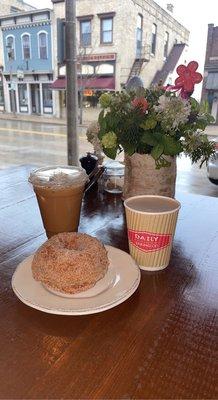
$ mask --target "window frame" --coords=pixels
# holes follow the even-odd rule
[[[31,41],[31,34],[27,32],[25,32],[21,35],[21,39],[22,55],[22,59],[25,60],[30,60],[32,57]],[[24,36],[28,36],[29,38],[29,58],[24,58],[24,53],[23,38]]]
[[[92,19],[90,18],[86,18],[88,19],[81,19],[79,20],[80,28],[80,46],[83,47],[91,47],[92,45]],[[89,31],[90,37],[90,43],[86,44],[83,43],[82,36],[83,38],[82,25],[83,23],[87,23],[88,21],[90,25],[90,33]]]
[[[152,30],[151,45],[151,53],[154,57],[156,53],[157,43],[157,24],[153,23],[152,26]],[[153,27],[155,27],[155,33],[153,33]],[[154,37],[154,41],[153,39]]]
[[[10,34],[5,37],[6,47],[7,61],[10,61],[8,62],[16,60],[16,49],[15,40],[15,36],[12,34]],[[13,43],[14,57],[15,58],[11,59],[10,60],[7,47],[8,45],[8,38],[9,38],[12,37],[13,39]]]
[[[111,15],[100,16],[100,44],[103,45],[109,45],[113,44],[113,38],[114,22],[114,17],[115,16]],[[109,31],[103,31],[103,21],[105,21],[106,20],[111,20],[112,24],[112,29]],[[103,33],[105,32],[111,32],[111,41],[105,42],[103,40]]]
[[[48,60],[48,32],[44,30],[42,30],[37,33],[38,45],[38,58],[41,60]],[[41,58],[40,55],[40,34],[45,34],[46,40],[46,58]]]

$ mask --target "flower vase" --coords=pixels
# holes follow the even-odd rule
[[[126,199],[133,196],[142,195],[157,195],[171,197],[173,198],[175,194],[176,172],[176,157],[169,157],[165,156],[165,159],[171,163],[169,167],[163,167],[159,169],[156,168],[155,161],[150,155],[146,154],[141,154],[135,153],[131,156],[125,153],[125,172],[124,179],[123,198]]]

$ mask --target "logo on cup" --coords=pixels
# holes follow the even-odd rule
[[[164,234],[152,233],[143,231],[139,231],[128,229],[128,238],[132,245],[145,252],[147,252],[156,251],[164,248],[170,245],[172,237],[172,235],[170,234]]]

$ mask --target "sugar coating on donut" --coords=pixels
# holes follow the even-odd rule
[[[104,277],[107,271],[109,263],[107,252],[103,244],[97,239],[86,234],[71,232],[73,233],[61,233],[52,237],[43,244],[37,251],[34,256],[32,264],[32,272],[34,279],[41,282],[50,288],[54,290],[68,294],[78,293],[86,290],[94,286],[96,282]]]

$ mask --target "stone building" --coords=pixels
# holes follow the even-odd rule
[[[172,9],[169,7],[167,12],[152,0],[124,0],[120,1],[114,0],[77,0],[77,32],[78,54],[78,73],[80,78],[78,82],[87,95],[106,90],[120,90],[134,74],[141,77],[146,88],[161,79],[166,83],[171,83],[178,63],[184,63],[185,48],[188,43],[189,35],[188,30],[173,18]],[[63,115],[64,111],[65,69],[64,35],[65,21],[65,0],[52,0],[54,9],[53,14],[54,67],[54,74],[57,78],[53,85],[54,89],[60,90],[56,93],[57,111],[57,116]]]
[[[24,11],[30,11],[34,9],[34,7],[26,3],[22,0],[1,0],[0,14],[1,16],[6,15],[7,15],[10,13],[12,13]]]
[[[0,109],[2,111],[24,114],[53,115],[53,102],[51,85],[53,81],[52,46],[51,9],[35,10],[29,11],[12,13],[4,16],[0,16],[0,33],[2,37],[3,53],[3,64],[2,79],[4,95],[0,96],[4,103]]]
[[[208,24],[208,33],[207,40],[205,61],[204,70],[204,77],[202,91],[202,101],[206,100],[208,102],[211,114],[215,119],[215,124],[218,125],[218,26],[214,26],[214,24]]]

